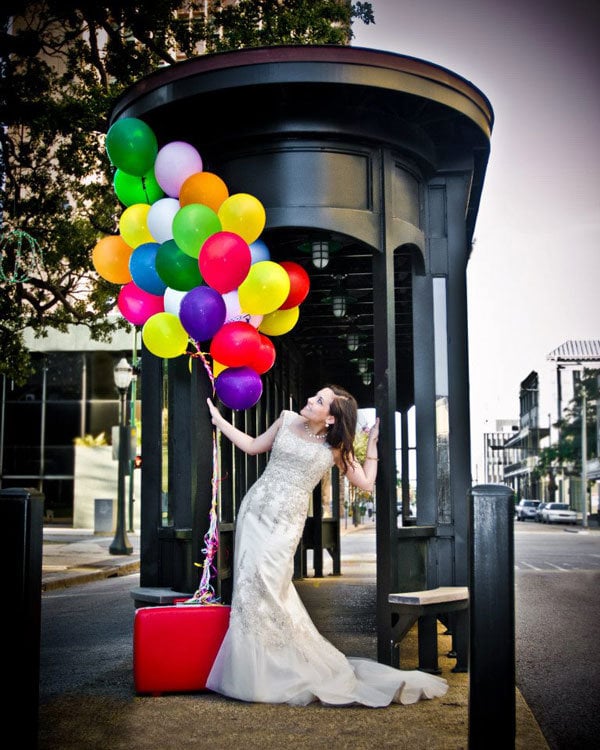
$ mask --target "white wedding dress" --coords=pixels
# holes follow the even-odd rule
[[[307,513],[310,493],[333,463],[331,448],[323,441],[299,437],[289,426],[298,416],[289,411],[284,411],[282,424],[275,439],[266,469],[244,498],[238,515],[236,532],[234,586],[229,627],[207,681],[208,688],[223,695],[250,702],[282,703],[305,705],[317,700],[330,705],[361,704],[372,707],[388,706],[392,701],[407,704],[444,695],[448,687],[445,679],[416,670],[402,671],[364,658],[347,658],[321,635],[312,622],[292,582],[294,555],[302,533]]]

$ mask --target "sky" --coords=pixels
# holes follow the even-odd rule
[[[490,155],[474,235],[474,248],[467,268],[472,466],[473,478],[483,480],[483,433],[494,430],[497,419],[519,419],[519,383],[531,372],[551,369],[546,355],[568,340],[600,339],[600,44],[600,1],[590,0],[371,0],[376,24],[355,23],[353,46],[383,50],[426,60],[446,68],[470,81],[490,100],[495,116]]]

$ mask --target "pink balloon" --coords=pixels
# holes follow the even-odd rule
[[[159,150],[155,160],[154,169],[156,180],[167,195],[173,198],[177,198],[183,183],[191,175],[202,171],[203,167],[202,159],[196,148],[190,144],[182,141],[174,141],[165,145]]]
[[[205,240],[201,248],[199,256],[199,266],[202,277],[207,284],[222,294],[235,290],[245,279],[251,266],[252,258],[250,248],[247,242],[237,234],[226,231],[221,231],[213,234]]]
[[[160,312],[164,312],[164,297],[151,294],[141,289],[132,281],[124,285],[119,292],[117,303],[118,309],[126,320],[134,325],[139,326],[143,325],[147,320],[155,314]]]

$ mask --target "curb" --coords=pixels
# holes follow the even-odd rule
[[[113,577],[120,577],[138,573],[140,569],[140,559],[115,564],[113,560],[95,563],[93,565],[69,568],[59,572],[42,572],[42,580],[41,591],[46,592],[89,583]]]

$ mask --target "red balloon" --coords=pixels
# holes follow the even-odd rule
[[[224,323],[213,337],[210,346],[210,353],[213,359],[228,367],[238,367],[247,366],[256,356],[261,344],[261,334],[249,323],[242,321]]]
[[[244,239],[235,233],[226,231],[221,231],[213,234],[205,240],[201,248],[199,256],[199,268],[204,281],[215,290],[222,294],[235,290],[245,279],[251,266],[252,258],[250,247]]]
[[[279,264],[286,270],[290,278],[290,291],[286,299],[279,309],[290,309],[297,306],[303,302],[307,296],[310,288],[310,279],[308,274],[302,266],[292,261],[284,261]]]
[[[276,354],[275,348],[271,340],[266,336],[259,332],[260,340],[260,344],[255,353],[255,356],[248,362],[248,366],[250,367],[259,374],[264,374],[275,364]]]

